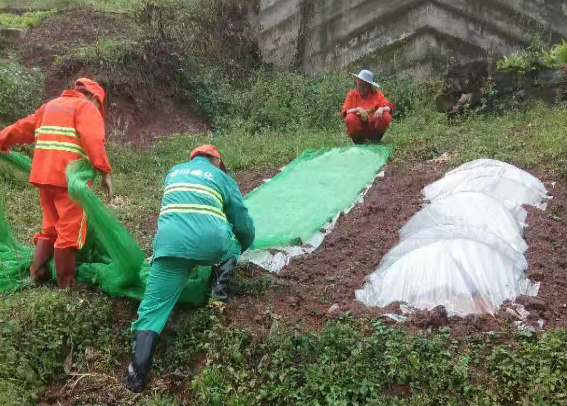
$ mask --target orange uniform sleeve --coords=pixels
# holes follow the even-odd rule
[[[346,111],[350,109],[355,107],[352,98],[353,100],[353,92],[351,91],[350,90],[347,94],[345,101],[339,115],[346,116]]]
[[[104,121],[99,111],[93,103],[89,102],[84,102],[79,105],[75,112],[75,129],[80,137],[82,146],[90,160],[92,166],[97,170],[103,173],[111,173],[111,168],[104,144],[105,136],[105,130]]]
[[[13,145],[30,144],[34,143],[35,139],[35,134],[36,124],[44,106],[42,106],[38,111],[18,121],[12,125],[7,127],[0,132],[0,151],[5,153],[9,152],[9,150]]]
[[[392,112],[393,112],[395,107],[394,104],[387,100],[387,99],[382,92],[378,91],[377,90],[377,95],[376,108],[385,107],[387,106],[390,107]]]

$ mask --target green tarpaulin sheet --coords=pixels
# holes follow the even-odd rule
[[[366,185],[370,183],[387,160],[391,150],[391,146],[354,146],[354,147],[305,151],[271,180],[246,196],[245,201],[255,221],[257,232],[254,248],[299,244],[308,239],[341,211],[352,205]],[[86,161],[77,161],[68,168],[69,193],[85,210],[89,219],[89,229],[86,246],[79,255],[78,283],[99,284],[103,291],[112,296],[130,297],[138,300],[142,298],[150,265],[144,258],[144,253],[130,234],[87,186],[87,182],[94,178],[95,173]],[[0,198],[0,291],[12,291],[29,283],[28,271],[33,255],[32,248],[21,244],[14,238],[6,221]],[[187,283],[180,299],[180,303],[202,304],[208,300],[210,268],[201,267]],[[24,173],[30,170],[31,161],[27,157],[14,153],[0,154],[0,158]],[[55,276],[52,260],[49,268]]]
[[[372,181],[387,162],[392,146],[376,146],[371,145],[317,150],[307,150],[286,167],[275,177],[246,196],[245,203],[256,224],[256,239],[252,249],[298,245],[308,240],[339,213],[353,204],[367,185]]]

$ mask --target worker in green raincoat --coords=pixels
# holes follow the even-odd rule
[[[243,203],[242,195],[235,181],[225,173],[225,168],[218,150],[213,145],[205,145],[195,149],[190,156],[190,161],[178,165],[170,169],[165,178],[165,187],[154,245],[152,264],[144,296],[138,310],[138,319],[131,325],[134,332],[133,358],[128,368],[125,386],[134,392],[141,392],[145,389],[156,342],[190,275],[197,266],[214,266],[212,274],[213,282],[211,296],[215,301],[226,301],[229,276],[236,266],[239,255],[251,246],[255,234],[253,221]]]

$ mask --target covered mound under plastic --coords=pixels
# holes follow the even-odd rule
[[[506,163],[483,159],[468,163],[450,172],[440,180],[424,188],[423,193],[431,203],[411,218],[400,231],[400,243],[383,258],[377,270],[367,277],[366,285],[355,293],[356,299],[369,306],[383,307],[395,301],[405,302],[418,309],[431,309],[442,304],[450,314],[463,316],[474,313],[495,313],[504,301],[513,300],[520,295],[537,295],[538,286],[525,277],[527,263],[523,255],[528,247],[522,237],[526,216],[523,204],[538,206],[548,194],[542,182],[526,172]]]

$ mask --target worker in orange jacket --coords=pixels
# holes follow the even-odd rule
[[[378,84],[374,82],[374,74],[368,70],[362,70],[358,75],[352,74],[356,79],[356,88],[348,93],[346,99],[339,114],[345,119],[348,137],[350,137],[354,144],[362,144],[366,140],[373,142],[379,142],[383,137],[391,122],[391,115],[394,109],[394,105],[386,99],[383,93],[378,90]]]
[[[70,199],[67,188],[66,169],[70,162],[83,158],[88,159],[93,167],[102,173],[102,185],[110,201],[112,197],[111,169],[104,145],[105,134],[104,117],[104,104],[105,93],[102,87],[94,81],[83,78],[76,81],[74,90],[65,90],[61,96],[43,105],[33,114],[0,131],[0,153],[7,153],[13,145],[35,143],[34,154],[29,181],[38,188],[43,216],[42,231],[34,236],[35,249],[30,274],[37,284],[50,278],[46,265],[54,255],[58,286],[62,289],[73,286],[76,281],[75,253],[84,246],[87,229],[86,215],[84,209]]]

